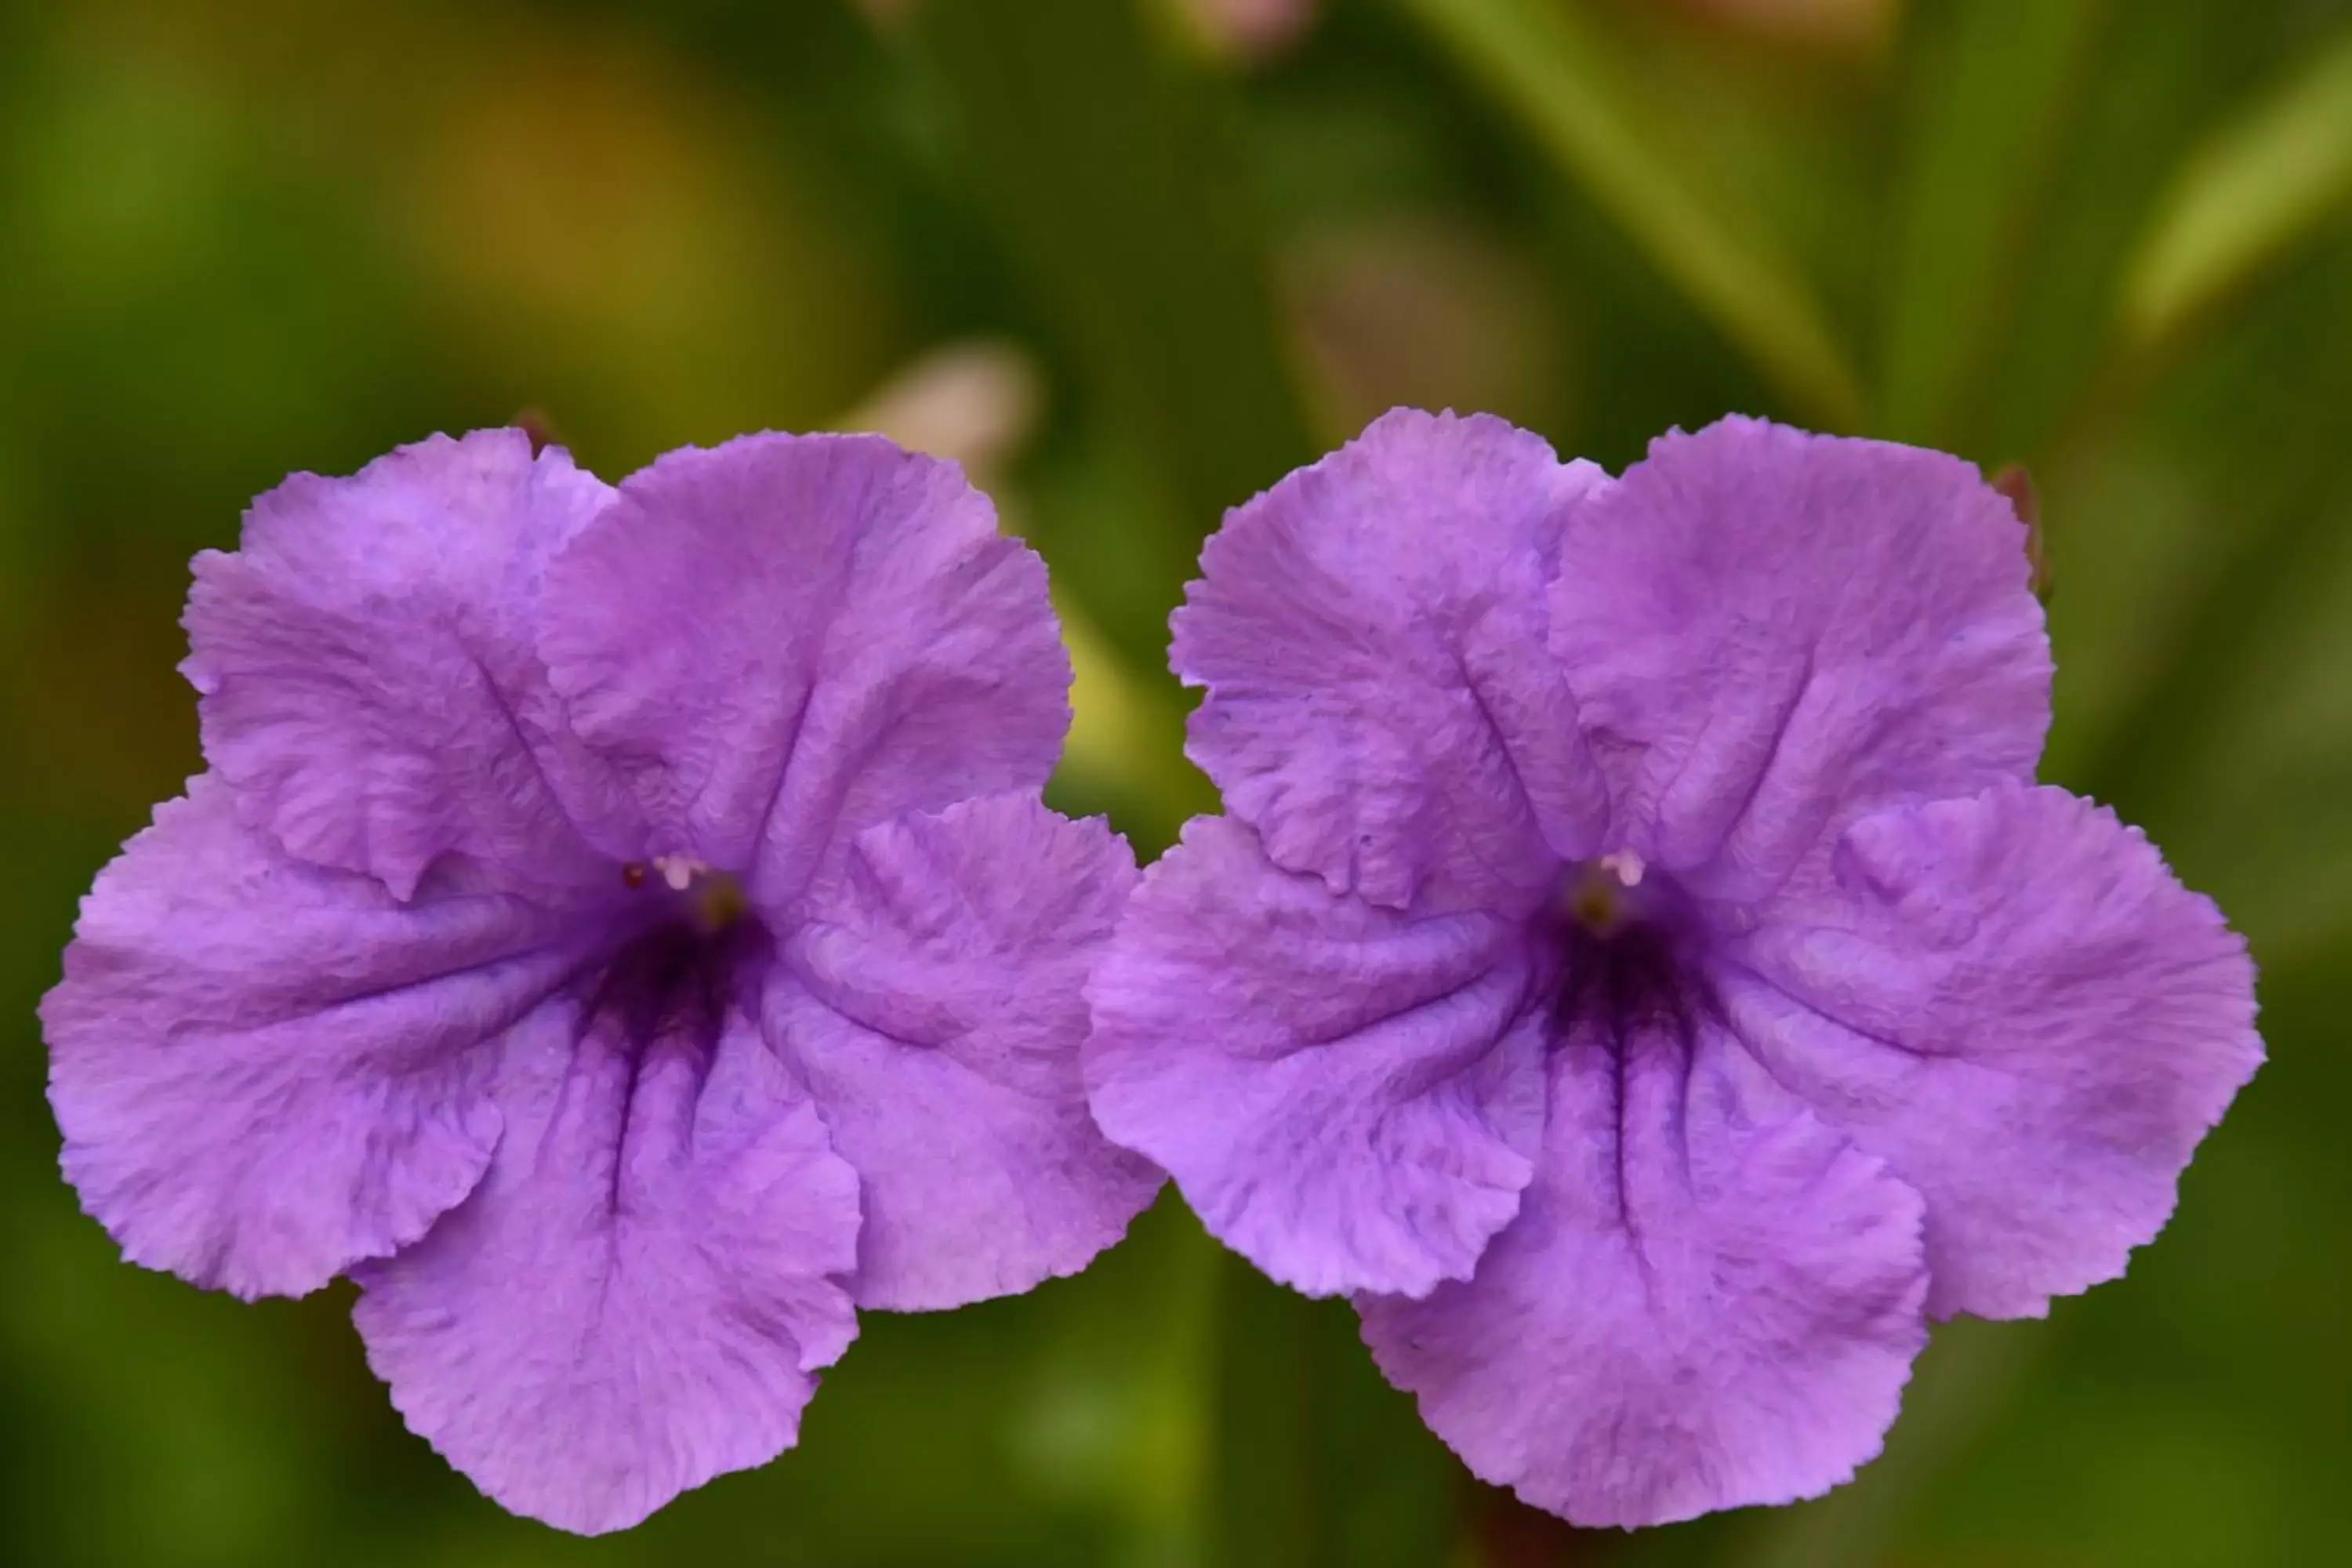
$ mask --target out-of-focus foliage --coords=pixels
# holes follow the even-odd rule
[[[1818,427],[1843,430],[1860,418],[1860,388],[1801,282],[1790,273],[1758,224],[1740,225],[1726,192],[1706,190],[1704,174],[1687,155],[1678,156],[1667,105],[1641,103],[1625,84],[1637,58],[1579,18],[1579,9],[1538,0],[1402,0],[1436,39],[1455,52],[1469,71],[1523,121],[1533,138],[1643,251],[1646,259],[1748,356],[1780,396]]]
[[[2160,338],[2279,254],[2330,224],[2352,191],[2352,37],[2333,41],[2306,70],[2255,104],[2242,119],[2221,128],[2183,168],[2168,200],[2126,280],[2126,314],[2131,327],[2141,340]]]
[[[13,1561],[66,1564],[729,1563],[1097,1564],[2311,1564],[2345,1553],[2336,1493],[2352,1453],[2352,1153],[2346,996],[2352,963],[2352,14],[2345,0],[474,0],[360,6],[282,0],[0,3],[0,1539]],[[1110,811],[1150,854],[1214,798],[1179,754],[1184,698],[1160,667],[1164,616],[1218,511],[1397,401],[1491,408],[1616,468],[1656,431],[1738,408],[2031,464],[2043,500],[2062,678],[2048,776],[2114,801],[2252,937],[2273,1059],[2188,1176],[2179,1218],[2125,1282],[2058,1305],[2048,1322],[1940,1329],[1883,1458],[1827,1500],[1623,1537],[1556,1530],[1471,1482],[1370,1369],[1344,1306],[1289,1298],[1219,1252],[1171,1198],[1086,1276],[943,1317],[876,1316],[811,1409],[801,1451],[688,1497],[629,1536],[583,1543],[502,1516],[401,1429],[345,1321],[346,1292],[248,1308],[124,1266],[58,1181],[32,1013],[91,872],[197,763],[175,619],[190,552],[232,542],[242,503],[292,468],[347,471],[396,442],[541,410],[588,464],[614,478],[667,447],[760,426],[880,426],[964,457],[1053,564],[1080,673],[1063,805]]]

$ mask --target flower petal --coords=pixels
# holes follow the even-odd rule
[[[1360,1299],[1366,1338],[1386,1376],[1418,1397],[1424,1420],[1482,1478],[1582,1525],[1643,1526],[1677,1521],[1717,1509],[1812,1497],[1843,1481],[1877,1451],[1925,1334],[1918,1196],[1776,1090],[1709,1026],[1686,1045],[1665,1031],[1643,1030],[1616,1046],[1580,1030],[1552,1057],[1551,1107],[1541,1165],[1516,1222],[1493,1241],[1470,1282],[1444,1285],[1425,1300]]]
[[[811,1087],[835,1146],[860,1172],[865,1217],[856,1291],[860,1306],[927,1310],[1027,1289],[1046,1278],[1076,1272],[1118,1238],[1162,1184],[1160,1173],[1105,1140],[1087,1111],[1077,1052],[1087,1025],[1082,986],[1137,879],[1129,847],[1098,820],[1069,821],[1026,796],[998,795],[870,827],[856,839],[845,868],[792,940],[766,1005],[769,1037]]]
[[[571,1029],[509,1053],[499,1085],[509,1130],[479,1189],[415,1247],[356,1272],[364,1291],[353,1312],[373,1365],[411,1426],[504,1507],[578,1533],[631,1526],[678,1493],[723,1473],[763,1463],[792,1445],[818,1370],[837,1359],[855,1334],[854,1310],[837,1278],[854,1267],[857,1217],[856,1173],[831,1150],[814,1108],[740,1014],[711,1031],[673,1029],[635,1040],[610,1016],[582,1019]]]
[[[995,531],[993,510],[952,465],[906,452],[877,437],[766,435],[671,454],[625,482],[619,501],[553,565],[544,651],[583,733],[623,763],[668,841],[658,847],[749,873],[754,900],[772,910],[797,896],[831,853],[868,825],[998,790],[1040,788],[1055,765],[1067,723],[1069,672],[1037,556]]]
[[[132,1261],[246,1296],[310,1291],[357,1259],[383,1255],[412,1240],[475,1186],[499,1133],[482,1043],[520,1029],[572,967],[551,918],[507,897],[460,897],[399,904],[373,879],[305,865],[238,822],[231,788],[208,774],[193,781],[96,880],[65,957],[65,978],[42,1002],[66,1176]]]
[[[1249,829],[1224,818],[1201,818],[1150,872],[1087,989],[1095,1016],[1086,1060],[1095,1113],[1108,1136],[1167,1167],[1208,1229],[1276,1279],[1313,1295],[1373,1289],[1415,1295],[1469,1274],[1487,1239],[1513,1218],[1531,1173],[1544,1113],[1540,1054],[1548,1023],[1526,945],[1511,922],[1478,913],[1412,918],[1328,890],[1319,879],[1274,867]]]
[[[1400,409],[1377,421],[1357,440],[1233,511],[1202,552],[1202,574],[1173,618],[1172,668],[1209,694],[1191,721],[1189,753],[1222,788],[1231,814],[1257,828],[1276,863],[1388,907],[1403,908],[1417,897],[1470,907],[1547,884],[1561,859],[1593,852],[1607,799],[1581,742],[1574,700],[1559,670],[1541,655],[1563,521],[1574,502],[1606,481],[1591,463],[1559,464],[1542,439],[1486,416],[1459,418]]]
[[[1926,1196],[1933,1312],[2040,1316],[2049,1300],[2121,1275],[2131,1248],[2153,1238],[2174,1209],[2178,1179],[2200,1141],[2261,1062],[2250,958],[2216,908],[2176,881],[2153,847],[2104,809],[2054,788],[2000,785],[1976,796],[1874,816],[1849,828],[1837,853],[1835,890],[1783,909],[1733,951],[1753,973],[1729,975],[1725,993],[1741,1033],[1775,1074]]]
[[[528,892],[598,879],[610,872],[597,848],[626,850],[626,804],[607,772],[574,741],[535,653],[534,607],[547,558],[608,502],[612,491],[553,447],[536,457],[520,430],[488,430],[404,447],[347,479],[297,474],[249,510],[239,552],[199,554],[185,620],[193,650],[184,668],[199,690],[205,751],[219,775],[238,788],[245,819],[313,863],[376,876],[405,900],[436,859],[455,852],[488,869],[494,885]]]
[[[1759,898],[1827,849],[1846,822],[1887,805],[1971,793],[2000,779],[2030,780],[2049,720],[2051,659],[2040,606],[2029,590],[2024,531],[2011,509],[1969,465],[1941,454],[1881,443],[1812,436],[1749,419],[1726,419],[1692,437],[1675,432],[1573,516],[1554,601],[1551,637],[1618,791],[1616,837],[1706,898]]]

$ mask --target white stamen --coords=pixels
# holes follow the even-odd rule
[[[1646,870],[1645,862],[1638,853],[1629,848],[1616,851],[1599,857],[1597,866],[1613,874],[1622,886],[1629,889],[1639,886]]]
[[[660,873],[665,882],[673,891],[685,892],[698,876],[710,868],[696,858],[681,855],[656,856],[651,862]]]

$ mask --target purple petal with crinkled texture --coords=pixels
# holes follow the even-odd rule
[[[1513,1218],[1532,1171],[1545,1109],[1541,1058],[1548,1020],[1524,939],[1516,923],[1476,912],[1412,917],[1329,891],[1318,879],[1271,865],[1253,832],[1226,819],[1200,819],[1150,872],[1087,989],[1096,1017],[1086,1062],[1094,1111],[1108,1134],[1168,1168],[1207,1228],[1277,1279],[1317,1295],[1370,1289],[1416,1295],[1469,1274],[1487,1239]]]
[[[478,895],[399,904],[373,879],[298,862],[237,819],[231,788],[210,775],[196,777],[96,880],[65,957],[65,977],[40,1007],[51,1055],[50,1100],[65,1138],[64,1173],[131,1260],[245,1296],[307,1293],[357,1259],[383,1256],[412,1241],[474,1188],[500,1131],[487,1084],[499,1038],[531,1028],[536,1011],[572,968],[562,922],[511,898]]]
[[[1172,668],[1209,693],[1191,721],[1189,753],[1222,788],[1230,813],[1257,828],[1276,863],[1393,909],[1422,900],[1463,907],[1531,899],[1566,859],[1594,852],[1608,805],[1562,671],[1541,655],[1563,524],[1575,503],[1607,482],[1591,463],[1560,464],[1542,439],[1490,416],[1454,417],[1399,409],[1376,422],[1357,440],[1233,511],[1202,552],[1202,574],[1173,620]]]
[[[1070,821],[1025,795],[998,795],[870,827],[856,840],[840,875],[816,894],[772,981],[764,1015],[771,1041],[808,1083],[836,1146],[861,1172],[864,1220],[855,1290],[860,1306],[927,1310],[1027,1289],[1046,1278],[1076,1272],[1118,1237],[1162,1184],[1161,1173],[1105,1140],[1087,1112],[1076,1051],[1087,1026],[1082,987],[1137,879],[1129,848],[1099,820]]]
[[[1079,1063],[1086,975],[1138,879],[1130,852],[1102,823],[1069,823],[1039,801],[1068,721],[1069,673],[1041,566],[955,468],[870,437],[764,436],[666,458],[615,492],[510,431],[406,447],[348,480],[299,475],[255,504],[239,553],[203,557],[187,618],[213,772],[100,877],[44,1015],[68,1175],[131,1258],[251,1296],[354,1277],[368,1352],[413,1427],[506,1507],[583,1533],[630,1526],[682,1490],[790,1447],[817,1377],[855,1336],[856,1306],[944,1308],[1076,1271],[1119,1237],[1165,1177],[1093,1125]]]
[[[2040,606],[2029,590],[2023,525],[1972,467],[1946,455],[1882,443],[1817,436],[1736,417],[1654,442],[1648,458],[1578,507],[1571,520],[1553,604],[1551,642],[1613,779],[1617,813],[1613,838],[1675,873],[1695,895],[1739,900],[1759,898],[1825,855],[1843,826],[1868,812],[2031,779],[2050,717],[2051,659]]]
[[[1927,1288],[1917,1194],[1771,1086],[1717,1031],[1703,1025],[1688,1040],[1652,1028],[1616,1042],[1584,1033],[1562,1042],[1551,1060],[1551,1108],[1540,1167],[1517,1221],[1492,1242],[1470,1282],[1444,1285],[1425,1300],[1360,1299],[1366,1338],[1386,1376],[1418,1397],[1424,1420],[1482,1478],[1580,1524],[1643,1526],[1742,1504],[1786,1502],[1828,1490],[1877,1452],[1926,1331],[1921,1309]]]
[[[1782,1080],[1926,1195],[1936,1314],[2040,1315],[2049,1300],[2121,1275],[2130,1249],[2153,1238],[2173,1211],[2179,1173],[2262,1058],[2249,955],[2210,901],[2183,889],[2144,837],[2103,809],[2055,788],[2001,785],[1975,796],[1874,816],[1849,827],[1835,857],[1835,889],[1789,902],[1734,948],[1724,987],[1740,1031]]]
[[[906,452],[876,437],[769,435],[669,454],[623,483],[619,499],[553,564],[541,647],[583,737],[621,763],[646,804],[667,850],[746,870],[755,900],[780,913],[859,829],[902,815],[1003,790],[1038,790],[1055,766],[1067,723],[1069,669],[1034,552],[996,532],[992,508],[953,465]]]
[[[488,430],[404,447],[347,479],[299,474],[253,504],[238,552],[200,554],[185,619],[193,650],[184,668],[199,690],[204,745],[216,773],[237,787],[243,818],[313,863],[376,876],[404,900],[440,857],[457,854],[484,869],[492,887],[541,893],[608,877],[611,855],[634,853],[632,811],[614,775],[574,738],[536,655],[534,617],[548,559],[608,503],[613,492],[554,447],[535,457],[522,431]]]
[[[839,1279],[856,1265],[856,1173],[832,1151],[814,1109],[740,1015],[709,1031],[676,1028],[634,1039],[612,1017],[575,1017],[572,1030],[520,1043],[503,1063],[498,1089],[508,1131],[478,1192],[415,1247],[356,1272],[363,1292],[354,1312],[373,1364],[411,1426],[503,1506],[579,1533],[626,1528],[676,1495],[722,1473],[763,1463],[793,1444],[818,1370],[837,1359],[855,1335],[854,1308]]]

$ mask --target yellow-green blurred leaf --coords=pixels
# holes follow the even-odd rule
[[[1575,6],[1531,0],[1396,0],[1514,115],[1569,176],[1630,236],[1654,266],[1728,338],[1801,416],[1832,428],[1851,427],[1859,417],[1860,397],[1853,372],[1804,283],[1769,239],[1708,198],[1706,180],[1653,125],[1657,122],[1626,87],[1627,64]]]
[[[2159,339],[2340,214],[2352,195],[2352,32],[2347,32],[2242,118],[2221,128],[2185,163],[2128,268],[2124,300],[2125,327],[2134,341],[2144,344]]]

